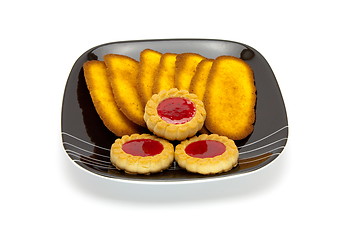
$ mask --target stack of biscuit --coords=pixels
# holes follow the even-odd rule
[[[253,72],[247,63],[240,59],[230,56],[221,56],[214,59],[208,59],[196,53],[161,53],[150,49],[146,49],[140,53],[140,60],[138,61],[127,56],[115,54],[104,55],[104,61],[95,60],[86,62],[83,66],[86,81],[94,106],[105,126],[117,136],[129,135],[135,133],[144,133],[146,125],[143,118],[146,103],[153,95],[158,93],[162,90],[167,90],[174,88],[181,90],[186,90],[197,95],[199,99],[203,101],[207,115],[205,126],[199,132],[204,133],[213,133],[237,140],[244,139],[252,132],[255,119],[256,90],[254,82]]]

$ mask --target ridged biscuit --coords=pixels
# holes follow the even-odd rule
[[[156,51],[149,49],[144,49],[140,54],[140,64],[139,71],[137,79],[137,89],[140,97],[144,105],[145,106],[147,102],[152,96],[153,95],[152,91],[154,83],[155,75],[156,75],[162,54]]]
[[[89,92],[96,110],[99,116],[103,122],[106,127],[117,136],[129,135],[135,133],[141,133],[141,128],[137,125],[132,122],[119,110],[114,98],[111,87],[109,81],[107,77],[107,71],[104,62],[100,61],[92,60],[84,63],[83,67],[84,73],[85,78]]]
[[[154,94],[147,104],[145,108],[145,112],[144,119],[147,125],[148,129],[158,136],[172,141],[175,140],[183,140],[194,135],[203,127],[206,116],[206,112],[204,108],[203,102],[198,99],[196,95],[192,94],[185,90],[179,90],[174,88],[167,91],[163,90],[159,94]],[[174,123],[168,119],[164,118],[160,116],[158,108],[161,103],[165,100],[170,99],[177,99],[175,98],[184,99],[194,105],[193,113],[192,117],[187,119],[184,123]],[[181,109],[178,108],[173,112],[177,115],[181,115]],[[166,106],[171,107],[176,105],[176,103],[171,103]]]
[[[153,89],[152,90],[153,94],[156,94],[163,90],[168,90],[174,88],[175,70],[175,66],[177,54],[171,53],[166,53],[162,55],[156,75],[154,81]]]
[[[175,84],[175,88],[179,89],[180,90],[185,90],[189,91],[191,81],[195,73],[197,65],[202,61],[202,60],[206,58],[198,54],[192,53],[182,53],[184,54],[179,54],[176,59],[176,63]]]
[[[122,55],[113,54],[109,54],[104,56],[105,64],[106,62],[108,76],[111,86],[113,90],[113,94],[116,102],[121,111],[133,122],[141,126],[146,126],[146,125],[143,119],[144,112],[144,108],[141,100],[138,94],[136,86],[136,81],[138,73],[139,67],[139,63],[135,60],[129,57]]]
[[[143,174],[148,175],[154,173],[161,172],[166,169],[170,166],[174,159],[174,146],[169,142],[165,140],[152,135],[146,134],[133,134],[129,136],[127,134],[121,138],[115,140],[111,147],[110,155],[110,159],[112,163],[117,169],[122,170],[129,174]],[[163,150],[158,154],[151,156],[140,156],[134,155],[127,153],[123,150],[123,144],[135,140],[141,140],[144,139],[148,139],[152,140],[157,141],[162,144]]]
[[[192,172],[207,175],[212,174],[216,174],[229,171],[238,164],[238,160],[239,154],[238,149],[233,140],[229,139],[225,136],[220,136],[216,134],[206,135],[208,134],[203,134],[186,140],[177,145],[175,149],[175,159],[181,168],[183,168],[190,172]],[[216,156],[204,158],[189,155],[186,151],[186,149],[190,144],[201,141],[208,141],[206,140],[222,143],[224,146],[224,152]],[[196,151],[200,154],[203,149],[197,148]]]
[[[226,136],[234,140],[238,140],[243,139],[249,135],[254,129],[256,96],[256,88],[255,86],[253,72],[248,64],[242,60],[231,56],[222,56],[215,59],[208,78],[206,92],[204,98],[204,102],[207,113],[205,125],[210,132]]]

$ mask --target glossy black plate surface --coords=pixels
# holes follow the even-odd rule
[[[175,182],[208,180],[231,177],[250,172],[255,171],[271,162],[279,156],[287,143],[288,131],[288,124],[286,112],[282,96],[276,79],[271,68],[265,59],[258,51],[247,45],[231,41],[202,39],[164,39],[162,40],[146,40],[109,43],[92,48],[79,57],[72,69],[67,82],[64,94],[62,109],[62,135],[63,145],[68,155],[77,165],[94,174],[114,179],[138,182]],[[161,52],[183,53],[188,52],[197,53],[207,58],[215,58],[222,55],[229,55],[243,59],[250,65],[254,72],[255,82],[257,90],[256,119],[254,130],[250,136],[243,140],[236,142],[240,152],[239,163],[237,167],[228,172],[211,176],[204,176],[187,172],[181,169],[174,163],[172,167],[164,172],[147,176],[139,175],[129,175],[115,169],[109,160],[109,148],[116,138],[103,124],[96,112],[93,105],[86,85],[82,68],[83,63],[89,60],[103,60],[103,56],[110,53],[126,55],[139,61],[139,52],[148,48]]]

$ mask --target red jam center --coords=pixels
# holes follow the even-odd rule
[[[172,124],[183,124],[191,120],[194,116],[196,111],[193,102],[185,98],[177,97],[173,97],[175,98],[168,98],[162,101],[157,107],[158,115],[165,121]]]
[[[153,156],[158,154],[162,152],[164,148],[162,144],[158,141],[150,139],[138,139],[136,140],[132,140],[123,144],[122,146],[122,150],[127,153],[136,156],[140,156],[144,157],[149,156]]]
[[[200,140],[202,141],[197,141],[189,144],[185,149],[185,152],[192,157],[201,158],[210,158],[223,154],[226,150],[226,146],[222,143],[218,141],[212,140]]]

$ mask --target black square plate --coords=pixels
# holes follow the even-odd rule
[[[282,96],[277,82],[272,70],[266,60],[258,51],[247,45],[231,41],[204,39],[163,39],[161,40],[145,40],[117,42],[100,45],[85,52],[75,63],[68,78],[63,98],[61,126],[63,145],[68,155],[76,165],[96,175],[116,180],[140,183],[183,183],[223,179],[238,176],[255,171],[270,163],[280,155],[287,143],[288,131],[288,124],[286,112]],[[175,163],[166,171],[148,176],[127,174],[114,168],[109,159],[109,148],[116,138],[103,124],[96,112],[89,94],[85,81],[82,67],[84,62],[91,60],[103,60],[103,56],[110,53],[126,55],[138,61],[140,52],[148,48],[164,53],[169,52],[178,54],[188,52],[197,53],[207,58],[213,59],[222,55],[228,55],[240,58],[247,62],[253,68],[257,91],[256,120],[253,133],[244,140],[236,141],[240,153],[238,166],[228,172],[210,176],[204,176],[187,172],[179,168]]]

